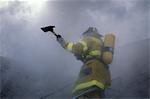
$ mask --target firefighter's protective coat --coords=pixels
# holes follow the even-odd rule
[[[106,87],[110,86],[111,82],[110,72],[108,68],[108,63],[109,65],[112,61],[113,55],[113,51],[115,40],[115,36],[111,34],[109,34],[104,37],[104,42],[102,38],[99,38],[95,36],[83,36],[83,38],[77,43],[63,42],[63,47],[73,53],[78,58],[76,59],[82,60],[84,64],[83,65],[81,68],[80,73],[73,90],[73,93],[77,93],[85,89],[89,88],[93,86],[97,86],[98,88],[103,89],[108,88]]]

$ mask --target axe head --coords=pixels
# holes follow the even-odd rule
[[[49,31],[54,33],[54,30],[55,26],[45,26],[47,27],[42,27],[41,30],[45,32],[48,32]]]

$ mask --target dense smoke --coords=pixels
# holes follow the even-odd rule
[[[104,35],[109,32],[115,33],[116,37],[116,44],[115,49],[114,60],[110,67],[111,72],[112,76],[112,85],[106,92],[106,97],[114,97],[125,98],[123,97],[148,98],[149,77],[148,72],[149,74],[150,69],[148,69],[150,60],[149,57],[149,37],[150,39],[149,30],[149,21],[150,23],[149,14],[149,0],[85,0],[81,1],[77,0],[68,1],[64,0],[59,1],[55,0],[51,1],[42,1],[43,7],[35,6],[37,4],[31,4],[27,2],[29,1],[24,2],[19,0],[9,1],[0,1],[0,5],[4,5],[0,7],[0,56],[1,56],[0,60],[1,64],[0,65],[1,93],[1,97],[10,97],[22,99],[25,98],[39,98],[44,96],[58,98],[63,97],[61,98],[71,97],[71,90],[74,82],[77,78],[82,63],[76,60],[72,54],[66,51],[56,42],[56,38],[51,34],[45,34],[39,29],[43,26],[50,25],[56,25],[56,32],[61,34],[66,40],[75,42],[79,40],[82,34],[89,26],[93,26],[97,28],[102,35]]]

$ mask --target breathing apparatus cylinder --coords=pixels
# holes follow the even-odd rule
[[[113,59],[113,55],[115,43],[115,35],[111,34],[106,34],[104,38],[104,46],[102,58],[104,62],[104,63],[109,64],[111,63]]]

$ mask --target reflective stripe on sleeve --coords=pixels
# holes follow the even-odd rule
[[[83,41],[79,41],[83,46],[83,51],[86,51],[88,49],[87,44],[87,43]]]
[[[73,93],[76,91],[90,87],[95,85],[100,88],[102,89],[106,89],[105,88],[104,84],[96,80],[94,80],[84,83],[82,83],[76,86],[74,90],[73,89]]]
[[[67,48],[67,50],[72,51],[73,43],[68,43]]]
[[[91,52],[90,50],[89,55],[94,56],[100,56],[101,54],[100,50],[94,50],[92,51]]]

